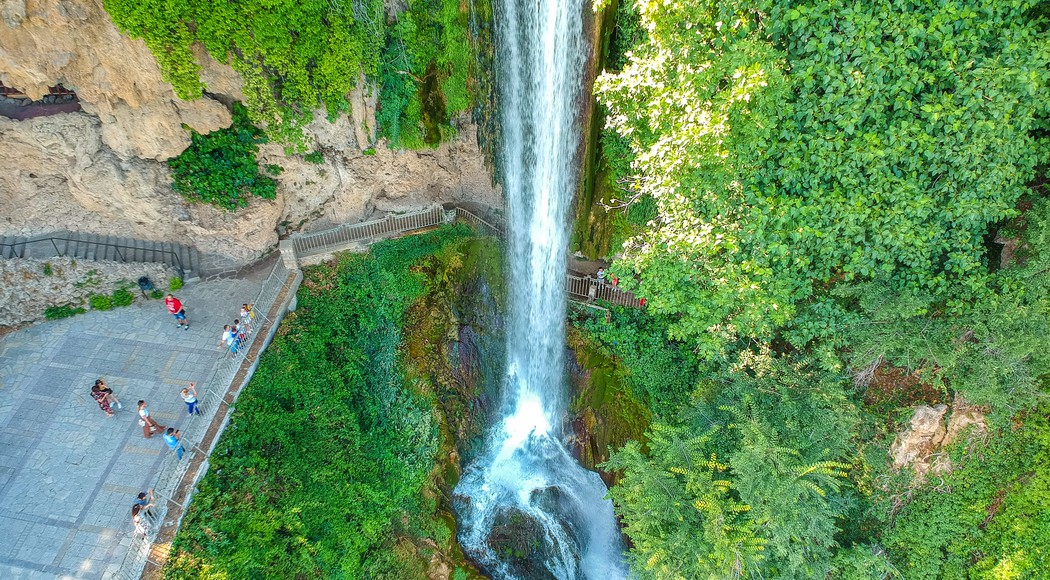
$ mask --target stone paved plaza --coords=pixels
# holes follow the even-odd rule
[[[137,422],[136,402],[145,398],[153,415],[162,425],[180,427],[188,416],[178,391],[194,380],[201,395],[213,386],[205,383],[222,352],[216,349],[223,326],[237,317],[241,303],[253,301],[267,272],[244,279],[211,281],[191,284],[174,294],[184,301],[191,324],[189,332],[177,328],[161,301],[138,299],[134,305],[105,312],[91,312],[0,336],[0,578],[105,578],[120,567],[133,533],[130,510],[137,493],[151,486],[164,453],[170,452],[159,435],[146,440]],[[98,377],[104,377],[124,406],[113,418],[106,417],[88,392]]]

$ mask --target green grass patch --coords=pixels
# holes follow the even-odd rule
[[[86,312],[85,308],[79,307],[75,307],[71,305],[64,305],[60,306],[46,307],[44,315],[47,320],[58,320],[74,316]]]

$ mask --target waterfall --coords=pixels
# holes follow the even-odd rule
[[[617,579],[625,576],[620,537],[602,479],[578,464],[561,442],[566,400],[565,321],[565,278],[570,206],[575,192],[579,138],[578,111],[584,63],[582,0],[499,0],[496,9],[496,73],[500,99],[502,136],[499,152],[508,215],[507,244],[508,297],[506,362],[500,418],[489,433],[484,452],[468,466],[454,492],[460,543],[471,558],[495,578]]]

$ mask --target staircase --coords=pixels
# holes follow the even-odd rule
[[[44,259],[61,256],[88,261],[105,261],[149,263],[162,263],[177,270],[181,278],[190,279],[201,276],[201,256],[195,248],[174,243],[147,241],[121,237],[71,232],[55,232],[50,234],[27,238],[19,236],[0,236],[0,259],[21,258]]]

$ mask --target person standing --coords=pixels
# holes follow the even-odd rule
[[[122,405],[115,395],[112,389],[108,387],[108,386],[103,378],[96,379],[96,384],[102,392],[106,394],[107,399],[110,403],[111,407],[115,405],[117,409],[122,409]]]
[[[224,325],[224,329],[220,339],[220,343],[217,349],[222,349],[224,346],[228,348],[231,353],[237,353],[237,345],[236,334],[230,325]]]
[[[254,316],[251,305],[246,303],[242,304],[242,308],[240,312],[240,318],[245,329],[247,335],[251,334],[253,328],[252,320]]]
[[[606,273],[604,268],[599,268],[596,275],[597,279],[599,285],[605,285]]]
[[[169,427],[163,436],[165,442],[171,450],[175,451],[178,459],[181,460],[184,452],[180,439],[181,435],[180,431],[173,428]]]
[[[244,324],[240,319],[236,319],[232,325],[238,344],[238,348],[243,345],[247,337]]]
[[[103,392],[98,383],[96,383],[91,389],[91,396],[98,404],[101,410],[105,412],[108,418],[114,416],[114,413],[111,409],[107,394]]]
[[[153,489],[151,488],[139,493],[135,502],[133,505],[140,506],[140,512],[148,518],[152,518],[152,513],[151,508],[155,506],[155,499]]]
[[[165,298],[164,303],[169,313],[173,314],[177,324],[177,328],[183,328],[184,330],[188,330],[189,326],[184,305],[175,297],[169,293]]]
[[[143,506],[136,504],[132,506],[132,519],[136,534],[142,534],[143,538],[149,537],[150,529],[150,525],[142,511],[143,511]]]
[[[150,438],[154,432],[162,432],[165,428],[159,424],[151,417],[145,401],[141,399],[138,403],[138,413],[140,417],[139,423],[143,430],[144,438]]]
[[[181,394],[182,398],[187,406],[189,415],[193,415],[195,414],[200,415],[198,404],[197,393],[195,389],[195,383],[191,382],[187,388],[182,389]]]

